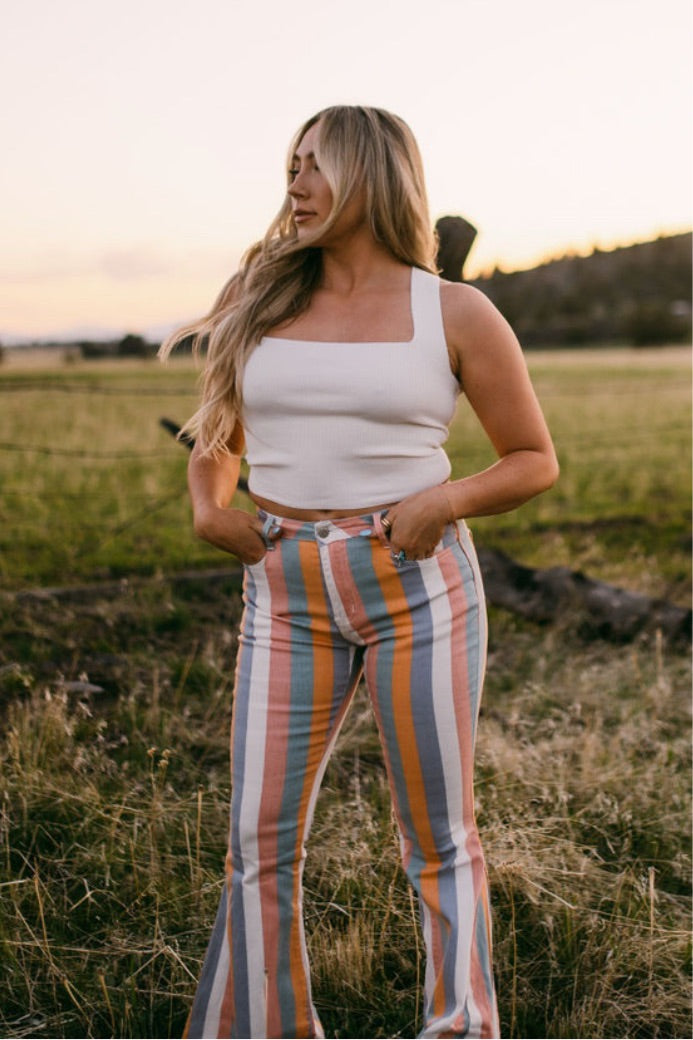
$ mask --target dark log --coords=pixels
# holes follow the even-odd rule
[[[476,228],[464,218],[457,216],[443,216],[437,222],[435,228],[439,242],[437,261],[441,276],[448,281],[460,282],[464,280],[464,266],[477,234]]]
[[[564,567],[537,569],[520,565],[498,550],[479,548],[478,553],[488,602],[494,606],[501,607],[537,623],[561,623],[571,627],[583,638],[597,638],[613,642],[628,642],[643,634],[660,631],[664,640],[689,644],[691,640],[692,613],[690,609],[591,579],[580,572]]]
[[[505,609],[537,624],[558,624],[570,629],[581,638],[623,643],[659,631],[666,642],[687,645],[691,642],[691,610],[660,599],[655,599],[597,581],[564,567],[536,569],[519,564],[498,550],[479,547],[478,553],[487,599],[490,605]],[[234,564],[210,571],[188,571],[155,579],[138,578],[72,587],[28,590],[16,594],[17,601],[51,598],[64,602],[83,603],[96,598],[116,598],[128,590],[157,582],[167,584],[176,589],[197,585],[204,589],[222,586],[240,589],[242,580],[242,566]]]

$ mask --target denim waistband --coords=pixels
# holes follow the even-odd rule
[[[278,539],[294,539],[321,543],[357,537],[375,537],[385,546],[390,547],[389,537],[381,523],[388,510],[334,519],[304,521],[278,516],[260,508],[256,514],[263,523],[263,537],[268,548],[274,548]],[[458,540],[460,527],[464,527],[464,520],[446,525],[436,550],[447,547]]]
[[[388,510],[333,519],[306,521],[278,516],[263,509],[258,509],[257,516],[262,521],[265,536],[269,537],[271,530],[275,535],[280,532],[283,537],[296,538],[303,540],[319,540],[333,533],[339,532],[342,537],[364,536],[373,535],[387,541],[382,525],[382,518]]]

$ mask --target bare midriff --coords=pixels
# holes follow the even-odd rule
[[[368,506],[361,509],[353,508],[339,510],[299,509],[281,504],[259,496],[251,494],[251,498],[259,508],[275,516],[302,521],[310,522],[324,520],[344,519],[348,517],[376,513],[393,507],[396,503],[391,502]]]

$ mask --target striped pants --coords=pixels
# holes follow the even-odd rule
[[[474,818],[472,759],[486,651],[485,608],[476,556],[465,523],[450,524],[431,559],[396,562],[377,515],[314,523],[278,519],[281,535],[260,563],[247,567],[232,724],[232,804],[226,884],[186,1032],[187,1037],[290,1038],[324,1036],[312,1001],[303,928],[301,885],[306,841],[322,776],[356,685],[363,673],[379,729],[399,829],[404,868],[419,897],[426,953],[424,1026],[420,1037],[497,1037],[498,1026],[490,958],[490,923],[485,865]]]

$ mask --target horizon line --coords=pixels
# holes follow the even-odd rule
[[[82,341],[102,343],[116,342],[127,335],[137,335],[147,340],[151,335],[157,341],[188,322],[189,317],[174,321],[153,323],[137,328],[133,326],[109,326],[89,323],[35,335],[0,329],[0,348],[11,350],[34,346],[39,347],[65,346]],[[663,231],[653,237],[638,239],[607,246],[602,246],[595,242],[590,247],[568,246],[559,254],[546,253],[528,266],[505,267],[500,259],[487,263],[472,275],[463,279],[467,283],[490,279],[495,271],[508,275],[529,272],[567,259],[591,257],[598,253],[610,253],[656,242],[665,239],[671,239],[693,234],[693,226],[687,226],[685,230]]]

